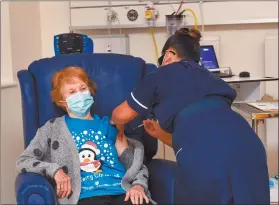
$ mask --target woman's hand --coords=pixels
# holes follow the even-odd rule
[[[143,204],[143,200],[145,200],[148,205],[149,201],[149,200],[144,191],[144,188],[143,187],[139,185],[136,185],[132,187],[126,194],[125,200],[123,201],[128,201],[130,197],[132,203],[137,205],[139,204]]]
[[[54,177],[56,183],[57,195],[59,198],[63,198],[67,197],[67,199],[70,195],[72,190],[70,177],[66,174],[65,175],[64,171],[61,169],[57,171]]]

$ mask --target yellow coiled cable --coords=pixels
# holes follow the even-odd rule
[[[194,18],[195,24],[194,28],[197,29],[198,25],[198,19],[195,13],[192,9],[187,8],[183,10],[185,11],[183,12],[187,12],[187,11],[191,13],[192,13],[192,14]]]
[[[154,30],[153,32],[153,27],[150,27],[150,35],[152,36],[152,40],[154,45],[155,50],[156,60],[159,58],[158,48],[157,43],[155,37]]]

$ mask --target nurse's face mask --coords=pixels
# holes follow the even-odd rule
[[[168,50],[166,50],[160,57],[159,59],[158,57],[158,66],[163,66],[169,64],[173,62],[172,58],[175,54],[176,55],[174,51]]]

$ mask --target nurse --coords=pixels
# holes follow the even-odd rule
[[[182,28],[168,39],[163,48],[162,55],[158,61],[161,66],[156,72],[152,73],[141,82],[124,102],[114,109],[112,116],[113,123],[120,125],[126,124],[139,115],[150,116],[144,123],[144,128],[151,136],[160,140],[172,147],[175,151],[179,168],[176,172],[176,179],[179,179],[179,184],[175,182],[174,189],[176,190],[175,203],[192,204],[270,204],[268,169],[267,168],[266,153],[262,143],[245,119],[231,109],[231,105],[236,97],[236,92],[225,82],[206,69],[199,65],[200,55],[200,42],[201,35],[199,30]]]

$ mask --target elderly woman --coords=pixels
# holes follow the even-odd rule
[[[140,142],[128,138],[114,127],[110,125],[108,117],[100,118],[97,114],[91,115],[90,109],[94,101],[94,96],[96,85],[89,78],[85,71],[79,67],[68,67],[56,73],[53,77],[52,99],[57,105],[65,110],[68,113],[64,116],[49,120],[46,124],[39,129],[30,144],[17,160],[16,165],[18,172],[31,172],[40,174],[50,179],[54,184],[58,199],[58,204],[140,204],[149,203],[150,199],[150,195],[148,189],[148,171],[143,162],[144,151],[143,146]]]

